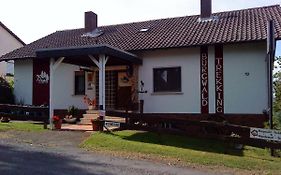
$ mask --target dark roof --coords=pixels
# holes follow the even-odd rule
[[[199,15],[163,19],[140,22],[115,25],[105,26],[98,27],[105,33],[95,38],[85,37],[81,37],[84,33],[84,29],[78,29],[58,31],[3,56],[0,59],[32,58],[36,57],[35,50],[43,48],[49,48],[70,47],[100,44],[107,44],[120,49],[128,51],[144,50],[164,48],[185,47],[204,45],[209,45],[219,43],[229,43],[244,42],[266,40],[267,34],[267,22],[270,20],[274,20],[275,26],[275,35],[277,39],[281,39],[281,8],[279,5],[264,7],[218,13],[212,14],[219,19],[203,22],[199,22]],[[149,30],[145,32],[139,32],[143,28],[149,28]]]
[[[15,34],[7,27],[0,21],[0,26],[2,27],[9,33],[17,40],[22,44],[25,45],[27,45]]]
[[[94,56],[92,55],[106,54],[111,57],[116,58],[125,62],[137,64],[142,64],[142,60],[140,59],[135,55],[131,53],[121,50],[117,48],[112,48],[114,47],[104,44],[101,45],[97,44],[99,45],[89,46],[72,47],[62,48],[52,48],[38,49],[36,52],[36,56],[39,58],[54,57],[52,58],[63,57],[72,57],[90,55]]]

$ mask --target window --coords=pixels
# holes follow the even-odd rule
[[[85,95],[85,72],[83,71],[75,71],[75,95]]]
[[[154,92],[181,92],[181,67],[171,67],[167,68],[154,68],[153,71],[153,78],[154,88]]]

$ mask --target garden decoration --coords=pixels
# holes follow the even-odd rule
[[[90,110],[94,110],[96,107],[96,100],[94,97],[93,99],[89,98],[86,94],[83,99],[84,99],[84,103],[88,105],[88,109]]]

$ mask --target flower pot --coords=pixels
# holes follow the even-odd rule
[[[64,119],[65,122],[69,124],[76,124],[77,120],[77,118],[70,116],[66,116]]]
[[[103,131],[104,121],[102,120],[92,120],[92,125],[93,131]]]
[[[93,110],[94,108],[94,106],[93,105],[89,105],[88,108],[89,110]]]
[[[54,123],[54,125],[55,129],[60,130],[61,129],[62,121],[63,120],[60,120]]]
[[[11,120],[7,117],[2,117],[1,120],[2,121],[0,122],[7,123]]]

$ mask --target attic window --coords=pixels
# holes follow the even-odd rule
[[[91,32],[86,33],[81,36],[84,37],[88,37],[95,38],[100,36],[104,34],[104,31],[97,28]]]
[[[212,16],[208,18],[203,18],[199,17],[198,22],[205,22],[218,21],[219,19],[219,17],[217,16]]]
[[[140,32],[145,32],[149,31],[149,28],[143,28],[138,31]]]

